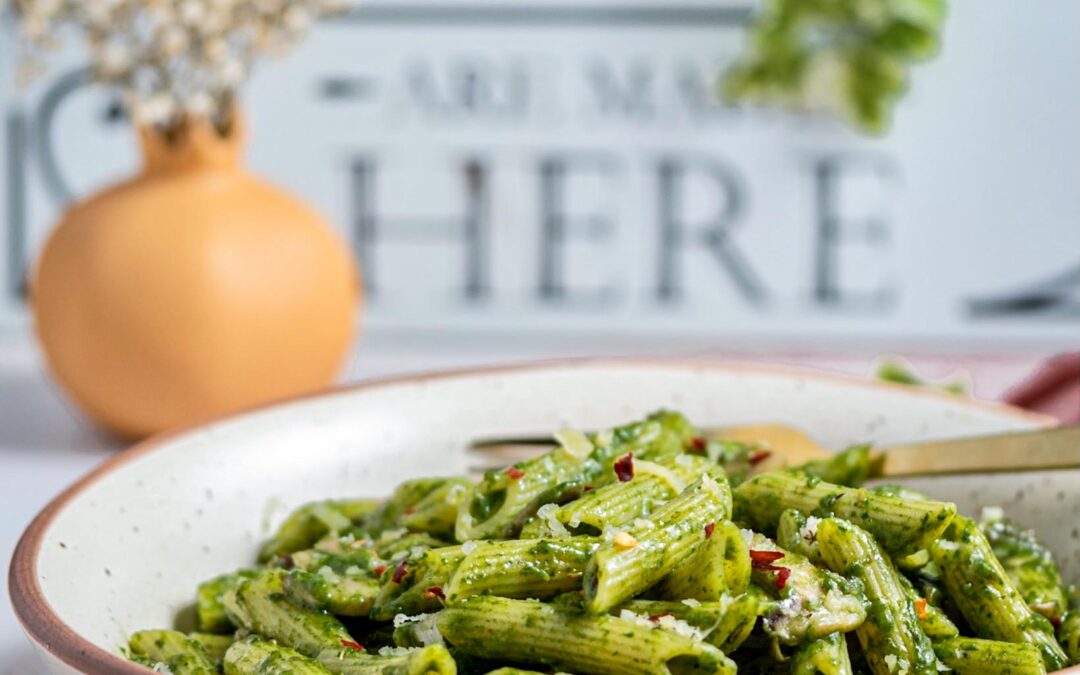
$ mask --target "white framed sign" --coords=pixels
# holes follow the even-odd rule
[[[672,335],[733,339],[759,336],[794,344],[837,338],[948,340],[964,345],[1031,343],[1068,346],[1080,339],[1080,55],[1071,27],[1080,24],[1080,5],[962,0],[952,3],[942,55],[913,71],[913,89],[899,108],[893,131],[883,139],[865,139],[827,120],[725,106],[714,96],[718,76],[739,50],[751,5],[731,2],[383,2],[368,2],[317,29],[309,41],[283,61],[263,66],[243,99],[251,125],[250,163],[256,170],[317,204],[355,248],[368,284],[365,323],[370,331],[446,330],[493,335],[617,335],[645,341]],[[135,167],[133,140],[109,93],[82,85],[74,52],[51,76],[22,92],[11,86],[11,37],[5,36],[2,212],[3,321],[21,322],[26,266],[66,198],[116,179]]]

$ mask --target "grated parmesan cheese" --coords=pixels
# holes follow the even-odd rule
[[[633,612],[632,610],[626,609],[622,609],[619,614],[619,618],[633,623],[636,625],[646,628],[652,629],[656,627],[656,626],[647,616]]]
[[[324,565],[317,570],[317,574],[328,582],[331,583],[337,583],[340,581],[340,577],[328,566]]]
[[[645,615],[636,613],[628,609],[622,609],[619,615],[620,619],[628,621],[638,626],[652,630],[658,629],[673,633],[696,640],[701,640],[705,639],[705,633],[683,620],[678,619],[670,614],[661,616],[655,621]]]
[[[408,648],[402,647],[396,647],[384,646],[379,648],[378,655],[383,656],[402,656],[416,651],[420,648],[412,647]]]
[[[705,635],[702,631],[694,627],[685,621],[677,618],[671,615],[666,615],[661,617],[657,623],[659,628],[682,636],[696,640],[703,640]]]
[[[740,528],[740,534],[748,548],[751,547],[754,539],[754,533],[751,529]]]
[[[468,540],[461,545],[461,550],[464,555],[468,555],[474,551],[475,551],[478,546],[477,542],[473,540]]]
[[[650,531],[656,528],[656,524],[650,520],[639,518],[635,518],[632,523],[635,530],[640,532],[644,531],[645,532]]]
[[[701,474],[702,488],[708,491],[717,497],[721,499],[720,489],[718,483],[709,474]]]
[[[682,492],[686,488],[684,483],[673,471],[655,463],[643,460],[635,460],[634,465],[636,474],[645,475],[653,475],[665,481],[675,494]]]
[[[444,640],[437,626],[435,614],[425,614],[416,622],[416,626],[414,630],[414,635],[425,647],[434,644],[444,644]]]
[[[560,430],[554,434],[554,437],[561,447],[574,457],[580,459],[586,458],[593,450],[593,445],[589,440],[585,434],[580,431],[568,428]]]
[[[547,526],[553,538],[559,539],[569,537],[570,533],[557,518],[559,506],[550,502],[540,507],[537,512],[537,516],[543,520]]]
[[[418,622],[430,615],[426,614],[422,614],[410,616],[400,613],[393,618],[393,626],[397,628],[407,624]]]
[[[448,505],[457,505],[461,497],[468,487],[462,484],[453,485],[444,497],[444,503]]]

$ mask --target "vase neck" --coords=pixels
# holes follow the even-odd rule
[[[193,120],[185,122],[169,132],[146,126],[137,129],[144,160],[145,172],[152,173],[198,169],[223,168],[234,168],[240,165],[244,141],[244,128],[239,115],[233,115],[231,124],[225,132],[221,132],[207,120]]]

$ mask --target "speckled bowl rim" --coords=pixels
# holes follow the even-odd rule
[[[96,645],[77,633],[54,612],[38,582],[37,563],[44,537],[55,518],[67,504],[104,476],[178,438],[219,422],[293,403],[355,391],[489,374],[525,372],[580,367],[655,367],[659,369],[689,369],[781,375],[842,383],[849,386],[894,390],[908,396],[932,398],[972,407],[1042,426],[1057,425],[1056,419],[1004,404],[972,399],[960,399],[950,394],[807,368],[695,358],[643,358],[625,357],[546,360],[515,364],[486,366],[376,378],[347,386],[331,387],[304,395],[289,397],[152,436],[117,454],[75,482],[56,497],[34,518],[21,537],[14,552],[9,571],[9,592],[15,615],[30,638],[63,663],[87,675],[146,675],[150,670]],[[1080,665],[1055,672],[1059,675],[1080,675]]]

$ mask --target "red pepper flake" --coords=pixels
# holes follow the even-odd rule
[[[634,476],[633,453],[631,452],[616,459],[613,466],[615,474],[620,482],[626,482],[632,480]]]
[[[411,515],[415,514],[417,509],[414,507],[409,507],[404,510],[404,515]]]
[[[649,619],[652,622],[658,622],[665,617],[673,617],[674,615],[668,611],[664,613],[656,614],[650,616]]]
[[[924,598],[917,598],[914,602],[914,607],[917,617],[920,621],[926,619],[928,613],[927,608],[927,600]]]
[[[777,572],[776,585],[776,589],[782,589],[785,587],[791,571],[788,567],[776,567],[774,568]]]
[[[506,471],[508,477],[513,480],[517,480],[521,478],[526,474],[521,470],[514,466],[510,466]]]
[[[279,556],[278,561],[279,567],[290,568],[294,567],[294,561],[291,555],[287,554]]]
[[[396,566],[393,571],[392,578],[393,583],[400,583],[408,573],[406,562],[402,559]]]
[[[583,493],[591,492],[594,488],[590,485],[588,485],[583,488]]]
[[[349,648],[355,651],[364,651],[364,647],[358,643],[354,641],[346,640],[340,640],[340,644],[345,647]]]
[[[705,452],[707,445],[707,439],[703,436],[697,436],[690,439],[689,444],[689,448],[692,452],[701,453]]]
[[[771,456],[772,452],[768,450],[758,448],[750,452],[747,457],[747,461],[752,465],[756,465]]]
[[[1062,621],[1062,616],[1050,616],[1048,618],[1053,627],[1056,629],[1060,628]]]
[[[754,569],[777,572],[776,582],[776,586],[779,590],[784,588],[791,573],[789,568],[772,564],[785,556],[785,552],[777,551],[750,550],[751,563]]]
[[[425,595],[428,599],[435,598],[445,601],[445,595],[443,589],[439,586],[431,586],[425,590]]]
[[[705,539],[710,539],[715,529],[715,525],[714,521],[709,523],[704,526]]]
[[[757,569],[769,569],[774,567],[772,563],[784,557],[784,552],[779,551],[751,550],[749,552],[751,558],[752,566]]]
[[[376,576],[380,576],[386,571],[387,567],[386,565],[378,565],[373,568],[372,571]]]

